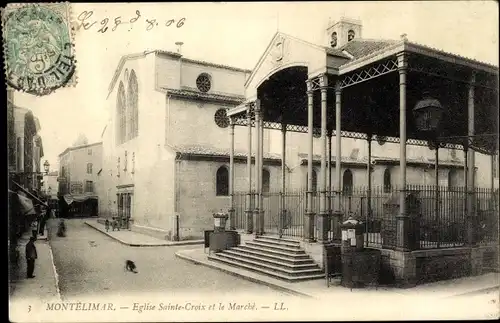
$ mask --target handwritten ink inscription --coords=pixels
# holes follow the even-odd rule
[[[146,32],[161,26],[175,28],[180,28],[184,26],[186,20],[185,16],[179,19],[170,19],[163,22],[153,18],[143,18],[139,10],[136,10],[134,16],[127,18],[119,16],[111,18],[110,17],[106,17],[100,20],[93,18],[94,12],[92,11],[84,11],[80,13],[77,19],[80,25],[84,30],[88,30],[92,28],[97,29],[97,33],[105,33],[110,31],[113,32],[117,30],[119,26],[123,25],[125,29],[127,25],[129,32],[135,24],[142,20],[145,24]]]

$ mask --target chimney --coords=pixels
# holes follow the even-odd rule
[[[178,54],[182,54],[181,51],[181,47],[182,49],[183,42],[179,42],[181,41],[175,43],[176,46],[177,44],[177,52]]]

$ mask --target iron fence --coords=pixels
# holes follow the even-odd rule
[[[467,212],[467,191],[462,187],[441,187],[418,185],[407,185],[406,192],[407,214],[410,218],[409,240],[411,249],[451,248],[465,245],[467,241],[468,220],[466,216]],[[327,209],[334,212],[339,210],[343,215],[342,222],[351,217],[364,223],[365,229],[364,233],[365,245],[369,247],[393,249],[397,247],[397,217],[400,213],[400,189],[396,187],[372,187],[370,191],[365,187],[355,187],[341,193],[328,192]],[[264,228],[266,233],[278,234],[281,225],[283,236],[302,238],[304,234],[304,221],[306,214],[306,190],[263,193]],[[472,194],[474,208],[471,222],[475,242],[480,243],[489,243],[498,241],[498,192],[490,189],[477,188]],[[234,195],[236,229],[245,229],[247,219],[245,214],[247,193],[241,192]],[[320,192],[313,192],[312,208],[316,215],[320,213]],[[313,223],[315,239],[319,236],[317,218]],[[329,224],[328,239],[333,240],[333,225]],[[253,200],[256,195],[252,194]]]

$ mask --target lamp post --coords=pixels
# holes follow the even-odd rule
[[[424,92],[423,99],[417,102],[417,103],[413,109],[413,113],[417,130],[422,133],[428,138],[429,148],[435,150],[435,216],[436,222],[439,221],[439,175],[438,171],[439,163],[439,128],[444,109],[441,104],[437,99],[431,97],[428,92]],[[438,248],[439,246],[439,238],[438,240]]]
[[[48,161],[49,160],[45,160],[44,164],[43,164],[46,175],[47,174],[49,173],[50,165]]]

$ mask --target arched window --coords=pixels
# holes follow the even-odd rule
[[[334,31],[331,35],[331,42],[330,40],[331,47],[336,47],[337,45],[337,33],[335,32]]]
[[[262,174],[262,187],[263,193],[269,193],[270,189],[270,173],[267,169],[263,169]]]
[[[116,119],[116,140],[118,145],[124,142],[126,137],[126,102],[125,91],[124,87],[123,82],[120,82],[117,95]]]
[[[350,41],[354,39],[355,35],[355,34],[354,30],[349,30],[348,33],[348,41]]]
[[[383,188],[385,193],[390,193],[392,184],[391,183],[391,172],[389,168],[385,169],[383,177]]]
[[[353,177],[352,172],[348,169],[344,171],[343,178],[343,191],[345,195],[352,195],[353,187]]]
[[[315,170],[313,168],[312,173],[312,192],[316,192],[317,188],[317,174]],[[308,185],[308,173],[306,176],[306,188]]]
[[[222,166],[217,170],[216,177],[216,196],[225,196],[229,195],[229,177],[228,170],[226,166]]]
[[[128,121],[127,119],[128,127],[128,138],[131,139],[137,137],[138,133],[138,83],[136,75],[133,69],[130,74],[129,82],[127,90],[128,108]]]

